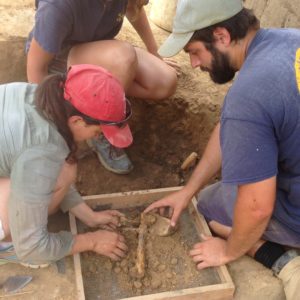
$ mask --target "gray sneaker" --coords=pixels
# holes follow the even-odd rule
[[[278,275],[283,268],[292,260],[300,255],[300,253],[298,250],[294,249],[291,249],[287,251],[276,260],[272,267],[272,271],[273,271],[275,275]]]
[[[88,141],[88,143],[93,149],[96,153],[100,161],[105,168],[110,171],[114,173],[121,174],[127,174],[133,169],[133,165],[127,155],[123,149],[115,147],[109,143],[102,133],[98,139],[93,139]]]

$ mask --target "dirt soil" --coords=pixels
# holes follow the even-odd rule
[[[199,70],[192,70],[186,54],[181,53],[174,57],[181,66],[182,72],[175,95],[163,101],[154,102],[131,99],[133,106],[133,117],[130,123],[134,137],[134,143],[127,151],[134,165],[134,170],[128,175],[116,175],[104,169],[98,161],[96,155],[91,152],[80,160],[77,187],[82,195],[100,194],[184,185],[192,170],[180,172],[180,165],[189,154],[194,151],[201,155],[211,132],[219,117],[221,106],[225,95],[230,85],[219,86],[212,83],[208,76]],[[33,2],[21,0],[12,2],[7,0],[0,0],[1,8],[1,19],[5,20],[6,25],[0,32],[2,52],[0,60],[3,67],[0,78],[2,82],[19,80],[24,78],[24,53],[23,49],[25,33],[30,30],[33,19]],[[0,283],[8,276],[25,274],[33,276],[33,280],[23,291],[29,293],[10,297],[6,299],[65,299],[76,299],[76,290],[71,257],[65,260],[66,268],[66,274],[58,273],[55,264],[44,270],[30,270],[14,264],[1,266]],[[272,276],[272,272],[248,257],[243,257],[238,260],[229,264],[228,268],[236,287],[234,300],[285,300],[283,289],[279,280]],[[296,0],[246,0],[246,4],[251,8],[255,8],[264,25],[271,26],[290,26],[299,27],[300,21],[299,16],[300,2]],[[121,276],[126,277],[126,273],[122,273],[125,265],[130,266],[130,256],[124,261],[117,264],[93,255],[85,254],[86,258],[91,261],[100,261],[104,269],[109,271],[117,278]],[[165,270],[159,273],[155,267],[151,272],[155,272],[157,280],[162,283],[159,289],[170,290],[173,286],[172,281],[176,280],[171,262],[169,270]],[[126,21],[118,38],[132,43],[143,48],[143,44]],[[50,225],[54,231],[63,228],[67,228],[68,217],[61,214],[51,220]],[[157,41],[160,45],[169,34],[152,24],[153,30]],[[191,281],[198,276],[193,266],[189,264],[187,274],[192,274]],[[186,251],[193,244],[191,240],[183,244],[175,243]],[[140,287],[140,282],[132,282],[137,293],[145,292]],[[88,267],[83,269],[88,279],[91,271],[100,272],[99,267],[96,271]],[[162,269],[165,264],[162,258],[158,255],[158,266]],[[182,253],[174,253],[174,257],[170,256],[171,261],[180,257]],[[154,245],[150,238],[147,242],[147,248]],[[154,283],[149,279],[149,289],[155,287]],[[169,276],[169,283],[164,283],[163,279]],[[0,298],[4,297],[3,291],[0,291]]]
[[[120,227],[120,231],[125,238],[129,249],[127,257],[119,262],[112,262],[110,259],[96,255],[93,253],[84,253],[81,257],[83,279],[85,292],[87,299],[92,300],[101,299],[110,300],[177,290],[221,283],[219,276],[214,269],[208,269],[198,272],[195,268],[194,262],[188,255],[189,250],[198,240],[198,236],[195,228],[187,212],[182,215],[176,232],[169,236],[158,236],[155,232],[157,217],[149,214],[145,216],[146,230],[142,233],[144,244],[142,251],[145,257],[144,261],[145,267],[140,276],[137,271],[137,256],[138,240],[141,233],[139,226],[141,213],[145,207],[133,207],[135,208],[121,210],[131,222],[127,222],[124,226]],[[79,232],[83,232],[91,230],[80,224],[78,224]]]

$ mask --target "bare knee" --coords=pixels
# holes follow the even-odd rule
[[[171,96],[175,93],[177,85],[177,76],[176,71],[172,68],[170,66],[170,69],[165,71],[166,72],[162,75],[163,79],[161,81],[161,86],[158,90],[157,88],[157,99],[159,100],[167,98]]]
[[[128,68],[132,73],[132,70],[136,71],[137,65],[137,57],[135,49],[132,45],[126,42],[122,42],[118,41],[118,47],[116,47],[115,52],[115,58],[118,68]]]
[[[1,225],[4,235],[5,239],[6,238],[10,235],[9,223],[8,212],[8,204],[10,192],[10,187],[11,183],[9,178],[6,178],[0,177],[0,192],[1,190],[0,197],[0,217]]]

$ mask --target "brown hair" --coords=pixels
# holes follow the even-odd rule
[[[245,37],[247,33],[251,28],[256,30],[260,28],[260,23],[256,16],[254,15],[253,11],[245,8],[243,8],[239,13],[232,17],[226,20],[210,26],[202,29],[196,30],[191,38],[189,42],[195,41],[199,41],[203,42],[207,49],[211,50],[213,46],[215,40],[213,35],[214,31],[217,27],[221,27],[226,28],[230,35],[232,41],[236,41],[241,39]]]
[[[73,135],[68,125],[68,118],[75,115],[81,116],[87,124],[94,124],[96,123],[85,119],[85,115],[80,112],[73,106],[69,102],[64,99],[64,84],[66,79],[65,75],[60,74],[48,75],[37,88],[35,95],[35,104],[39,113],[47,120],[54,123],[58,131],[62,136],[65,140],[70,150],[70,152],[66,159],[67,162],[72,163],[77,162],[76,154],[77,150],[77,145],[74,140]]]

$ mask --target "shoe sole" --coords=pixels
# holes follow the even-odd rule
[[[128,174],[132,171],[134,167],[132,165],[131,169],[127,170],[124,170],[114,169],[109,166],[99,153],[93,144],[91,140],[88,140],[86,141],[88,145],[97,156],[99,160],[105,169],[106,169],[116,174],[124,175]]]
[[[41,264],[35,265],[27,263],[19,263],[23,266],[29,268],[36,269],[45,268],[49,266],[51,264]]]
[[[10,260],[8,260],[0,259],[0,265],[4,265],[10,263],[19,264],[25,267],[34,269],[45,268],[49,266],[51,264],[41,264],[33,265],[35,264],[26,263]]]
[[[97,155],[97,156],[104,168],[114,173],[124,175],[128,174],[133,170],[133,166],[131,169],[127,170],[120,170],[111,168],[105,161],[98,152],[99,151],[94,150],[94,151]]]

